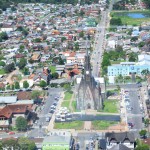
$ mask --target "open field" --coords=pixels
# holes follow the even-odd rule
[[[104,103],[104,110],[103,108],[102,112],[114,113],[118,113],[118,102],[119,104],[118,100],[105,100]]]
[[[69,92],[65,92],[64,100],[70,100],[73,94],[74,93]]]
[[[97,121],[93,121],[92,124],[92,129],[97,130],[105,130],[109,128],[107,127],[114,125],[118,123],[119,122],[111,121],[103,121],[95,120]]]
[[[67,122],[59,123],[55,123],[54,126],[55,129],[74,129],[79,130],[83,129],[84,123],[83,121],[73,121],[71,122]]]
[[[150,17],[140,18],[132,18],[128,16],[127,15],[127,14],[132,13],[141,13],[146,15],[150,15],[150,11],[146,10],[144,11],[114,11],[110,14],[111,16],[111,18],[120,18],[122,22],[123,25],[127,25],[125,24],[130,25],[139,25],[144,22],[149,22],[150,21]]]

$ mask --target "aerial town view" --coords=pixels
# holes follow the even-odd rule
[[[150,150],[150,0],[0,0],[0,150]]]

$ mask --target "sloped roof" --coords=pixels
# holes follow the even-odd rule
[[[118,144],[109,149],[110,150],[131,150],[131,149],[122,144]]]
[[[32,104],[16,104],[14,105],[8,105],[4,107],[4,108],[0,110],[0,116],[5,116],[6,118],[10,118],[13,113],[25,113],[27,109],[28,110],[31,110]]]
[[[129,139],[130,142],[135,142],[135,138],[133,133],[129,132],[125,132],[119,133],[111,132],[113,133],[106,133],[105,137],[106,135],[106,139],[107,137],[110,142],[112,139],[117,141],[118,142],[122,142],[126,139]]]

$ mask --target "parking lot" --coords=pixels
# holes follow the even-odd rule
[[[128,125],[129,130],[137,131],[141,129],[142,129],[143,123],[142,125],[142,120],[143,114],[144,116],[142,102],[140,101],[139,88],[137,87],[133,87],[135,88],[127,88],[122,90],[122,98],[124,101],[125,106],[124,106],[126,110],[126,121]]]

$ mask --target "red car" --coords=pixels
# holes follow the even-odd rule
[[[15,132],[10,132],[7,134],[11,135],[15,134]]]

